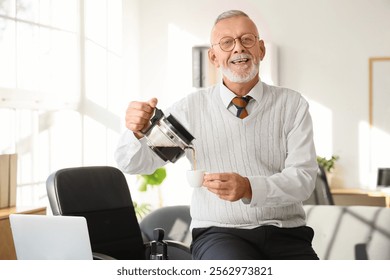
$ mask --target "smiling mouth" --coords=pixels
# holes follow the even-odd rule
[[[242,64],[247,62],[250,60],[247,58],[240,58],[238,59],[232,60],[231,63],[236,65],[237,64]]]

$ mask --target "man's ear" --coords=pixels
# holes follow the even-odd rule
[[[217,59],[213,48],[209,48],[208,53],[208,55],[210,63],[212,63],[217,69],[219,66],[219,64]]]
[[[262,61],[265,56],[266,52],[266,50],[265,45],[263,40],[261,40],[259,41],[260,55],[260,60]]]

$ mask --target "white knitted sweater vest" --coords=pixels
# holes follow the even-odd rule
[[[243,120],[236,117],[223,106],[219,92],[219,87],[215,86],[190,95],[177,104],[172,112],[177,111],[186,112],[186,118],[188,128],[195,137],[193,143],[196,153],[197,168],[202,169],[209,173],[220,172],[235,172],[243,176],[270,176],[281,171],[284,167],[284,163],[286,156],[286,133],[294,120],[297,107],[306,102],[299,93],[286,89],[263,84],[264,94],[260,103],[250,115]],[[215,226],[226,227],[252,228],[266,224],[274,224],[284,227],[293,227],[305,225],[305,213],[300,203],[277,207],[251,207],[241,201],[231,202],[222,200],[205,188],[195,188],[193,194],[191,207],[192,223],[191,228],[197,228]],[[192,162],[192,153],[189,149],[185,156]]]

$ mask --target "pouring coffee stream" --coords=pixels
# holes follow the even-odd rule
[[[192,150],[192,152],[193,166],[193,170],[197,170],[196,160],[196,156],[195,149],[193,147],[189,147],[187,148]]]
[[[161,158],[165,161],[176,162],[184,153],[186,149],[192,149],[194,161],[194,168],[196,168],[195,151],[191,144],[191,143],[194,138],[178,120],[171,114],[167,117],[164,114],[160,109],[156,108],[153,116],[150,121],[150,126],[145,131],[141,131],[144,135],[146,137],[148,146]]]

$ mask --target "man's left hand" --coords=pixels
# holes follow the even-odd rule
[[[252,195],[251,187],[248,178],[242,176],[236,173],[213,173],[209,174],[205,174],[203,184],[207,189],[218,196],[219,198],[230,201],[236,201],[240,199],[245,198],[251,199]]]

